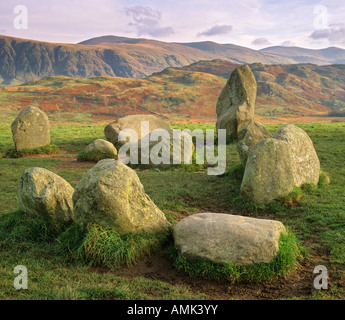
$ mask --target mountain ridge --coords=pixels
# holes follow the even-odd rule
[[[131,78],[142,78],[170,67],[183,67],[200,61],[222,59],[234,64],[248,64],[255,63],[288,65],[298,63],[295,61],[309,62],[320,64],[328,64],[345,61],[345,50],[334,47],[318,50],[314,50],[295,47],[270,47],[260,50],[255,50],[233,44],[220,44],[210,41],[182,43],[165,42],[153,39],[120,37],[111,35],[93,38],[74,44],[54,43],[10,37],[0,35],[0,85],[6,85],[21,84],[26,82],[54,76],[81,77],[105,76]]]

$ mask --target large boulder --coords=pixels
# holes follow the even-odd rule
[[[74,190],[68,182],[58,175],[43,168],[34,167],[24,170],[24,171],[21,177],[18,190],[18,198],[23,211],[32,213],[50,218],[58,224],[62,225],[70,223],[74,221],[73,210],[73,205],[72,198]]]
[[[169,230],[170,224],[167,220],[164,214],[153,202],[145,192],[143,187],[135,171],[130,168],[119,161],[111,159],[106,159],[98,162],[95,166],[90,169],[77,185],[73,197],[74,210],[76,222],[85,228],[89,222],[93,222],[121,233],[145,232],[152,233],[164,233]]]
[[[121,118],[114,122],[107,125],[104,130],[104,133],[108,141],[112,143],[116,146],[121,146],[128,142],[128,141],[132,144],[136,143],[139,140],[144,136],[157,129],[168,129],[169,127],[168,123],[162,119],[156,116],[152,115],[130,115],[125,117]],[[126,129],[130,129],[135,131],[137,135],[137,139],[132,135],[125,141],[119,141],[119,133]],[[144,120],[149,122],[149,131],[144,133],[141,132],[141,124]]]
[[[260,141],[250,149],[240,190],[241,197],[249,199],[256,203],[267,203],[289,194],[293,190],[294,184],[294,171],[292,163],[293,161],[288,142],[271,138],[267,138]]]
[[[266,128],[266,127],[259,123],[255,121],[251,121],[251,122],[245,125],[238,133],[238,139],[239,141],[237,145],[237,149],[242,164],[245,168],[246,164],[248,155],[250,148],[263,139],[272,137],[270,133]]]
[[[113,144],[111,142],[101,139],[97,139],[94,141],[85,148],[84,152],[84,156],[86,160],[95,160],[97,161],[101,159],[110,158],[115,158],[117,155],[117,151]]]
[[[195,150],[191,135],[180,130],[166,129],[161,130],[156,130],[145,137],[138,142],[138,164],[146,164],[152,166],[157,166],[162,167],[174,164],[188,163],[192,163],[192,157]],[[146,138],[147,143],[143,142]],[[148,160],[146,163],[144,159]]]
[[[292,158],[293,173],[294,181],[294,185],[298,187],[306,183],[311,183],[317,185],[319,180],[320,172],[320,162],[316,152],[312,141],[306,132],[302,129],[296,126],[291,124],[287,124],[278,130],[272,137],[287,142],[291,152]]]
[[[216,110],[217,114],[217,123],[216,125],[217,129],[227,129],[227,138],[237,138],[238,132],[242,127],[254,119],[255,100],[256,98],[257,86],[255,78],[249,66],[247,65],[243,65],[232,72],[229,79],[218,98]]]
[[[285,228],[281,222],[272,220],[260,219],[227,214],[213,213],[202,213],[189,216],[183,219],[176,224],[173,232],[174,240],[174,244],[181,256],[193,259],[197,259],[219,263],[229,263],[237,265],[249,265],[253,263],[268,263],[277,255],[279,248],[279,239],[282,232],[286,232]]]
[[[50,144],[50,136],[49,121],[47,115],[43,111],[36,107],[28,106],[21,111],[13,122],[11,126],[13,138],[15,144],[16,150],[31,149],[40,147],[45,146]]]

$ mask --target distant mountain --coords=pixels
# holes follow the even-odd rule
[[[61,44],[21,39],[4,36],[0,36],[0,85],[20,84],[30,81],[53,76],[84,77],[104,76],[134,78],[142,78],[170,67],[183,67],[204,60],[210,60],[221,59],[233,64],[241,64],[262,63],[266,65],[281,64],[294,64],[298,61],[319,64],[341,63],[345,61],[345,50],[337,48],[331,48],[320,50],[313,50],[289,47],[272,47],[257,51],[244,47],[231,44],[219,44],[211,41],[188,43],[170,43],[149,39],[108,36],[93,38],[77,44]]]
[[[181,45],[201,50],[216,55],[220,58],[227,59],[233,62],[242,64],[247,63],[255,63],[255,62],[267,64],[284,64],[297,63],[293,59],[274,54],[263,52],[258,51],[244,47],[231,44],[220,44],[209,41],[204,42],[184,43],[178,43]]]
[[[319,65],[332,64],[345,64],[345,50],[340,48],[334,47],[328,47],[330,48],[316,50],[297,47],[274,46],[266,48],[259,50],[263,53],[267,53],[290,58],[294,60],[299,63],[311,63]]]
[[[169,67],[180,67],[201,60],[218,58],[215,55],[199,50],[183,46],[150,40],[131,43],[124,42],[92,45],[80,44],[57,44],[0,36],[0,81],[3,85],[23,83],[29,81],[54,76],[82,77],[103,76],[114,76],[130,78],[141,78]]]

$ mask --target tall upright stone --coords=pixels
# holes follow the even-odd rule
[[[257,86],[255,78],[249,66],[247,65],[243,65],[233,71],[229,79],[218,98],[216,110],[217,114],[217,123],[216,125],[217,129],[227,129],[227,138],[236,138],[240,129],[245,125],[254,119],[254,114]]]
[[[50,134],[49,121],[47,115],[43,111],[36,107],[32,106],[28,106],[21,111],[13,122],[11,126],[15,146],[17,151],[24,149],[31,149],[40,147],[45,146],[50,144]]]

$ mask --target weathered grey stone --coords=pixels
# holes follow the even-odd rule
[[[292,158],[293,173],[294,181],[294,185],[298,187],[306,183],[311,183],[317,185],[319,180],[320,172],[320,162],[316,152],[312,141],[306,132],[302,129],[296,126],[291,124],[287,124],[278,130],[272,137],[287,142],[291,152]]]
[[[185,132],[171,129],[164,129],[162,130],[156,130],[145,137],[138,142],[138,158],[139,164],[147,164],[151,166],[158,166],[162,167],[174,164],[187,163],[192,163],[192,156],[195,149],[191,135]],[[143,143],[145,138],[148,144]]]
[[[98,162],[95,166],[90,169],[77,185],[73,196],[74,212],[77,223],[86,228],[88,223],[93,222],[121,233],[138,232],[161,233],[168,231],[170,224],[167,220],[163,212],[158,208],[144,191],[144,189],[135,171],[131,169],[119,161],[111,159],[106,159]]]
[[[47,115],[43,111],[36,107],[28,106],[21,111],[13,122],[11,126],[13,138],[15,144],[16,150],[31,149],[40,147],[45,146],[50,144],[50,136],[49,121]]]
[[[294,173],[290,149],[287,142],[271,138],[267,138],[260,141],[252,147],[248,154],[248,156],[243,179],[241,186],[241,197],[247,198],[256,203],[267,203],[286,195],[292,191],[294,186]]]
[[[144,136],[157,129],[168,129],[169,125],[162,119],[156,116],[152,115],[144,115],[138,114],[140,115],[131,115],[121,118],[114,122],[107,125],[104,131],[107,140],[114,144],[115,146],[119,146],[123,145],[128,142],[132,144],[137,142]],[[131,137],[125,141],[118,141],[120,131],[126,130],[124,129],[129,129],[134,130],[137,134],[137,139],[131,135]],[[149,132],[145,133],[141,133],[141,121],[149,121]]]
[[[251,121],[251,122],[247,124],[239,131],[238,136],[239,141],[237,145],[237,149],[242,165],[245,166],[247,161],[247,159],[250,148],[263,139],[272,137],[271,136],[270,132],[261,124],[255,121]]]
[[[85,148],[84,152],[86,159],[90,158],[91,159],[99,158],[100,159],[105,156],[107,156],[111,158],[113,158],[117,155],[117,151],[113,144],[111,142],[101,139],[97,139],[94,141]]]
[[[268,263],[277,255],[279,248],[279,239],[282,232],[286,232],[285,228],[281,222],[277,221],[262,219],[258,219],[228,214],[212,213],[199,213],[187,217],[178,222],[175,226],[173,234],[174,238],[174,243],[180,255],[192,259],[198,259],[220,263],[229,263],[237,265],[249,265],[253,263]]]
[[[254,114],[257,86],[255,78],[249,66],[247,65],[243,65],[233,71],[227,83],[223,89],[218,99],[216,108],[217,116],[217,121],[216,125],[217,129],[227,129],[227,138],[237,138],[238,132],[242,127],[254,119]]]
[[[74,218],[73,213],[73,206],[72,197],[74,190],[68,182],[58,175],[43,168],[34,167],[24,170],[24,171],[21,177],[18,192],[18,196],[21,208],[26,212],[31,212],[35,214],[51,218],[56,222],[61,225],[73,222]]]

